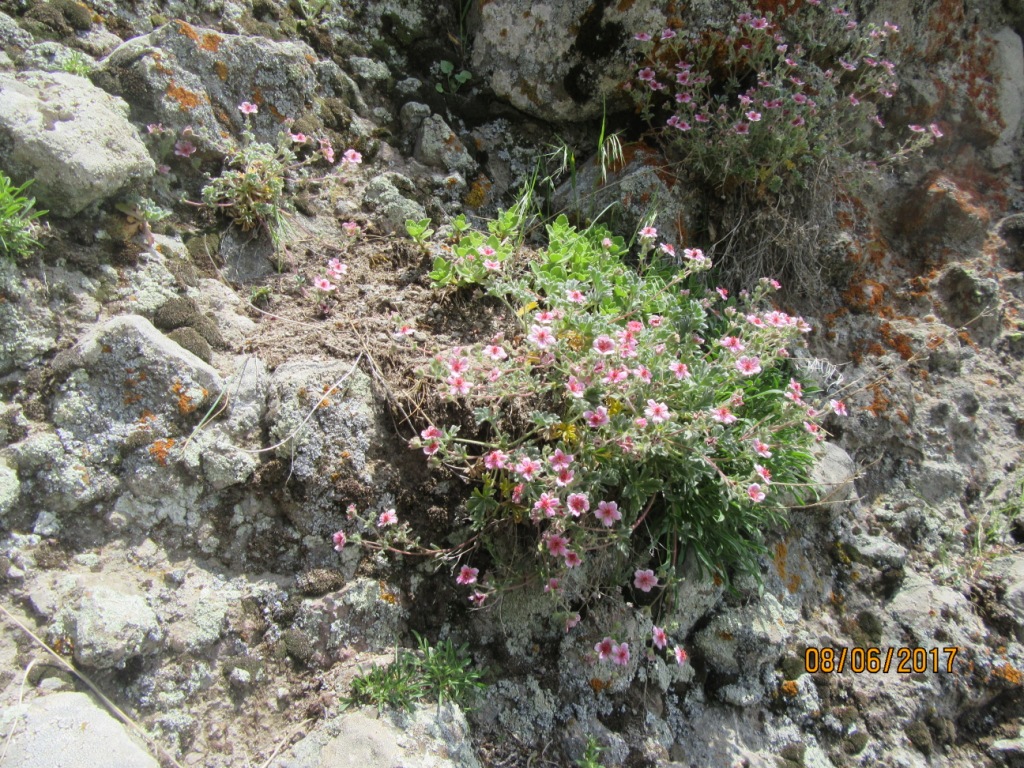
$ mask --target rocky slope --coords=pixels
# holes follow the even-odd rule
[[[905,72],[890,120],[940,124],[944,135],[925,156],[834,202],[813,294],[791,289],[785,300],[813,322],[809,368],[848,402],[852,416],[827,423],[833,436],[815,472],[830,494],[773,535],[761,585],[742,580],[733,594],[693,573],[672,617],[691,659],[680,668],[641,653],[611,674],[591,652],[610,623],[649,637],[652,618],[624,592],[595,598],[569,632],[540,597],[512,592],[488,610],[471,611],[446,564],[332,546],[331,533],[358,527],[345,510],[396,511],[426,541],[444,539],[457,523],[468,490],[450,476],[431,472],[407,442],[421,426],[408,409],[445,407],[423,399],[416,373],[437,351],[482,340],[516,322],[499,304],[429,289],[430,255],[402,235],[406,218],[446,222],[461,211],[478,221],[508,202],[555,136],[593,148],[604,111],[612,129],[633,120],[618,86],[631,75],[626,52],[632,33],[671,24],[665,3],[381,2],[48,2],[0,5],[0,169],[31,186],[49,224],[40,253],[27,260],[0,259],[0,606],[0,725],[10,766],[117,765],[289,766],[391,765],[450,766],[572,765],[595,737],[604,766],[963,766],[1024,764],[1024,493],[1022,388],[1024,264],[1019,142],[1024,100],[1024,15],[1011,3],[892,3],[856,10],[903,27]],[[280,241],[238,229],[194,204],[245,127],[261,142],[295,133],[309,171],[285,190],[293,210]],[[384,713],[342,706],[354,676],[414,644],[412,632],[467,644],[488,685],[465,713],[452,703]],[[635,147],[602,187],[593,161],[580,165],[577,183],[618,208],[623,226],[637,224],[643,197],[663,200],[658,228],[694,221],[692,193],[668,182],[651,147]],[[905,673],[829,672],[820,649],[922,648]],[[28,631],[85,674],[152,737],[138,743]],[[347,267],[327,298],[313,289],[333,258]],[[147,222],[142,197],[171,210],[169,219]],[[361,164],[341,160],[348,147],[361,154]],[[566,186],[553,199],[578,205]],[[698,11],[723,13],[709,0]]]

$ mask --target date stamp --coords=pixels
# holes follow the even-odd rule
[[[929,671],[951,673],[959,647],[930,648],[908,647],[838,647],[808,647],[804,653],[805,671],[810,674],[823,673],[841,673],[847,670],[856,674],[884,674],[894,671],[898,674],[924,673]]]

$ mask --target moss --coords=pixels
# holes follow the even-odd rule
[[[848,754],[852,755],[860,753],[865,747],[869,740],[868,734],[864,730],[859,730],[843,740],[843,750]]]
[[[171,339],[187,350],[191,352],[205,362],[210,363],[212,358],[212,350],[208,341],[195,329],[191,327],[182,327],[175,330],[166,335]]]
[[[933,749],[933,742],[931,734],[927,726],[923,721],[918,720],[909,724],[905,729],[905,734],[912,744],[921,752],[926,755],[930,754]]]

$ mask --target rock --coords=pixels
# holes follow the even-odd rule
[[[128,107],[125,102],[104,92],[84,78],[65,73],[22,72],[16,75],[0,74],[0,164],[18,183],[35,178],[31,191],[39,207],[59,217],[73,217],[93,204],[111,197],[150,178],[155,171],[155,165],[136,129],[128,120]]]
[[[858,474],[857,465],[849,454],[835,443],[825,442],[815,447],[815,462],[811,469],[809,482],[816,490],[819,503],[833,504],[850,500],[855,494],[854,481]]]
[[[95,77],[98,83],[127,100],[136,109],[177,132],[191,125],[201,148],[226,149],[227,136],[239,136],[247,123],[238,107],[247,100],[261,108],[248,122],[258,140],[275,144],[285,118],[298,118],[311,108],[312,95],[334,96],[318,84],[312,65],[316,60],[313,50],[303,43],[273,41],[265,38],[225,34],[177,20],[121,45],[105,59]]]
[[[379,219],[378,223],[387,231],[393,233],[405,233],[405,221],[409,219],[418,220],[427,217],[422,205],[403,195],[412,195],[416,187],[408,178],[400,174],[391,172],[376,177],[367,184],[363,194],[363,205],[374,211]]]
[[[411,134],[418,131],[424,120],[431,116],[431,110],[428,105],[416,102],[408,102],[402,106],[400,113],[400,122],[403,132]]]
[[[986,577],[997,582],[1002,593],[1002,599],[999,607],[1003,609],[1002,613],[1013,629],[1017,640],[1024,642],[1024,555],[1011,555],[996,559],[986,568]]]
[[[16,469],[6,458],[0,456],[0,521],[4,520],[19,498],[20,494],[20,483]]]
[[[77,56],[83,57],[85,65],[91,68],[96,63],[91,57],[85,56],[80,52],[56,42],[46,41],[31,46],[24,54],[21,61],[22,69],[31,70],[38,70],[48,72],[62,72],[64,67]]]
[[[724,687],[718,692],[728,702],[742,707],[758,702],[764,693],[758,677],[764,668],[775,664],[782,657],[789,634],[787,623],[795,620],[773,595],[766,593],[757,601],[739,608],[724,610],[713,618],[707,626],[696,634],[695,641],[709,666],[722,674],[736,678],[737,682]]]
[[[33,367],[40,357],[52,351],[57,345],[58,318],[48,305],[46,286],[23,276],[13,260],[0,257],[0,316],[0,376],[19,368],[26,369]]]
[[[974,612],[972,604],[959,592],[948,587],[937,585],[916,574],[908,573],[901,588],[887,605],[891,619],[904,628],[913,644],[924,647],[959,645],[965,647],[972,644],[972,638],[983,638],[986,634],[985,628]]]
[[[375,579],[356,578],[341,590],[319,598],[304,600],[295,617],[292,628],[302,633],[311,645],[311,655],[316,654],[328,659],[345,647],[377,653],[385,653],[394,648],[395,639],[403,634],[408,613],[386,583]],[[385,595],[391,595],[390,599],[384,599]]]
[[[953,328],[965,327],[974,340],[983,345],[990,345],[1000,333],[1002,322],[1002,314],[998,285],[995,280],[981,277],[957,264],[952,264],[941,274],[936,283],[935,292],[940,302],[939,313],[945,323]]]
[[[95,587],[86,591],[76,606],[62,608],[55,619],[55,625],[68,634],[74,645],[74,658],[79,664],[102,669],[121,668],[132,658],[153,653],[160,649],[163,635],[156,615],[142,596],[125,594],[105,587]]]
[[[999,120],[997,141],[989,151],[991,162],[997,168],[1002,168],[1013,162],[1016,156],[1016,143],[1024,109],[1024,45],[1019,35],[1009,27],[1004,27],[991,35],[994,51],[988,75],[997,88],[997,103]]]
[[[223,235],[220,246],[220,253],[224,263],[223,276],[230,281],[246,284],[256,282],[276,272],[276,249],[271,239],[262,232],[244,232],[232,225]]]
[[[13,49],[27,49],[33,44],[34,40],[31,34],[22,29],[12,17],[5,13],[0,12],[0,49],[6,50]]]
[[[410,768],[479,768],[469,737],[469,729],[464,716],[455,704],[447,703],[439,707],[434,705],[418,707],[412,714],[395,713],[387,717],[374,716],[364,711],[349,712],[327,723],[325,728],[313,732],[292,747],[291,754],[271,764],[273,768],[353,768],[403,766]]]
[[[474,39],[471,69],[475,76],[484,78],[496,95],[529,114],[551,122],[579,121],[600,116],[605,102],[610,108],[621,101],[621,85],[634,74],[629,52],[633,36],[636,32],[659,30],[665,27],[663,4],[647,0],[626,3],[592,2],[577,0],[555,3],[535,3],[522,0],[495,0],[481,5]]]
[[[212,349],[208,341],[195,329],[191,327],[182,327],[174,330],[167,334],[168,338],[172,340],[205,362],[211,362],[212,356]]]
[[[159,768],[159,762],[137,744],[124,726],[96,704],[85,693],[66,692],[47,695],[34,700],[24,708],[24,724],[14,724],[15,734],[5,758],[5,765],[11,768],[104,768],[115,765],[119,768]]]
[[[468,176],[476,169],[476,163],[466,150],[464,145],[440,116],[432,115],[425,118],[420,125],[414,153],[415,158],[426,165],[450,171],[456,171]]]

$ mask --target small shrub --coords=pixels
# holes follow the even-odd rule
[[[868,160],[882,162],[926,145],[932,136],[916,126],[919,134],[897,149],[887,140],[881,115],[885,101],[897,90],[896,67],[887,50],[889,37],[898,31],[894,25],[859,24],[841,5],[811,0],[794,11],[760,14],[749,9],[725,21],[704,20],[685,31],[666,30],[636,35],[639,51],[637,80],[630,85],[638,107],[673,162],[720,194],[744,186],[764,197],[807,187],[808,177],[824,168],[840,173]]]
[[[47,212],[34,210],[35,200],[24,194],[33,181],[28,181],[19,186],[15,186],[10,178],[0,171],[0,253],[9,258],[26,258],[39,247],[38,239],[40,228],[37,219]]]
[[[457,427],[430,425],[412,442],[435,463],[459,470],[477,485],[467,505],[474,545],[486,547],[495,566],[486,580],[491,589],[532,578],[557,595],[562,581],[588,558],[599,558],[615,571],[598,587],[613,588],[632,575],[634,587],[644,592],[679,585],[679,568],[690,550],[706,574],[727,578],[733,569],[757,574],[765,529],[784,522],[786,505],[799,497],[811,462],[810,447],[824,436],[819,424],[824,410],[809,403],[788,350],[810,326],[768,304],[778,285],[765,278],[748,294],[732,297],[723,289],[704,291],[698,278],[711,264],[698,248],[676,252],[669,242],[654,247],[656,232],[649,226],[640,232],[640,272],[625,264],[626,242],[597,226],[579,233],[562,216],[548,228],[548,246],[517,275],[484,276],[487,291],[515,308],[523,326],[517,335],[436,356],[429,373],[444,398],[465,404],[472,414],[477,434],[462,438]],[[476,585],[471,600],[480,605],[488,592],[476,569],[465,567],[456,581]],[[844,413],[842,402],[832,401],[831,409]]]

